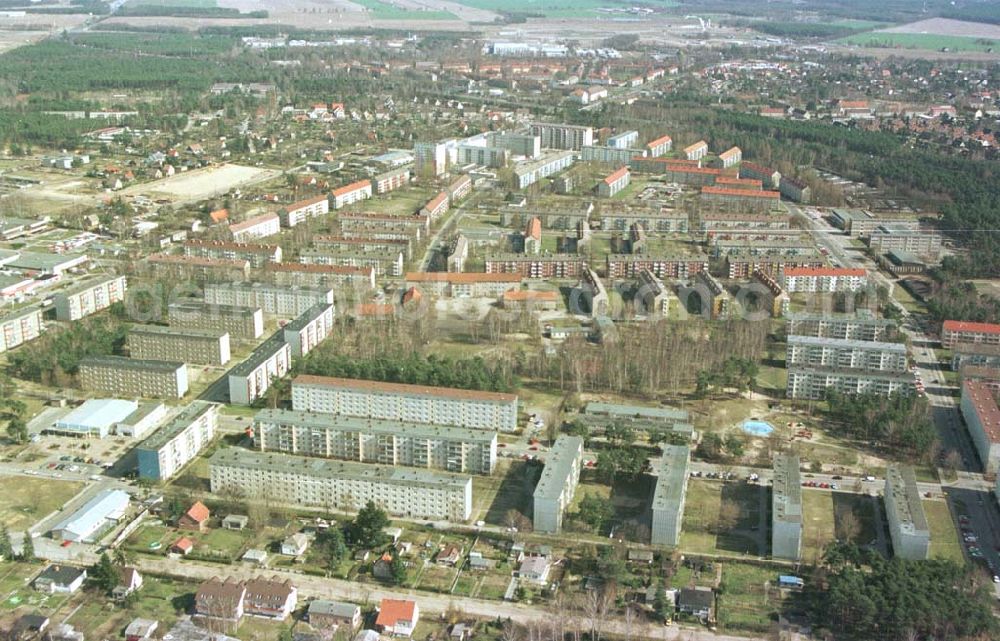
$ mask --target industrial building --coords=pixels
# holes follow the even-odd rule
[[[930,543],[930,533],[913,467],[891,464],[887,467],[884,494],[885,508],[894,554],[897,558],[912,560],[923,560],[928,558]]]
[[[57,421],[49,431],[74,436],[104,438],[113,432],[117,424],[126,419],[138,409],[138,402],[129,400],[109,399],[90,399]]]
[[[129,507],[130,497],[127,492],[120,490],[104,490],[93,497],[77,510],[54,526],[51,531],[52,537],[57,540],[76,542],[93,542],[95,536],[102,534],[110,527],[118,522],[124,515]]]
[[[113,304],[124,300],[127,285],[125,276],[98,276],[83,280],[63,291],[57,292],[52,296],[57,320],[66,321],[75,321],[108,308]]]
[[[800,560],[803,530],[802,494],[799,467],[799,457],[789,454],[776,454],[773,461],[772,514],[772,557],[796,561]]]
[[[86,391],[118,397],[182,398],[188,391],[188,373],[186,365],[182,362],[135,359],[117,356],[90,356],[81,360],[79,367],[79,376],[81,387]]]
[[[204,330],[152,325],[132,325],[127,336],[127,344],[131,358],[170,361],[221,366],[227,363],[231,357],[229,334],[222,330]]]
[[[663,449],[663,456],[659,467],[657,480],[652,500],[651,543],[655,545],[663,545],[678,546],[680,538],[689,473],[690,450],[688,446],[666,445]]]
[[[535,532],[556,533],[561,531],[564,513],[570,504],[576,491],[582,466],[583,448],[583,438],[561,434],[549,450],[543,471],[533,493],[533,524]]]
[[[140,444],[136,449],[139,477],[156,481],[163,481],[171,478],[200,453],[214,438],[218,423],[220,405],[195,399],[155,433]]]
[[[291,365],[291,346],[286,342],[283,331],[279,330],[256,348],[246,360],[233,367],[227,374],[230,404],[249,405],[264,395],[275,379],[283,377],[288,371]]]

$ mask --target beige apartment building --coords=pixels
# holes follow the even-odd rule
[[[53,303],[56,313],[57,320],[66,321],[75,321],[110,307],[113,303],[125,300],[126,285],[126,276],[100,276],[86,279],[66,290],[58,292],[53,295]]]
[[[79,374],[81,386],[85,391],[116,397],[182,398],[188,390],[188,373],[186,365],[182,362],[136,359],[117,356],[93,356],[84,358],[80,363]]]
[[[171,303],[168,307],[168,318],[170,326],[185,329],[198,329],[221,330],[229,333],[232,340],[248,341],[258,338],[263,334],[264,326],[262,310],[258,308],[249,308],[226,305],[212,304],[200,301]]]
[[[223,365],[231,359],[229,334],[222,330],[209,330],[185,329],[152,325],[133,325],[129,330],[127,340],[130,356],[137,359],[158,360],[213,365]]]

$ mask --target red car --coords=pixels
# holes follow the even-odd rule
[[[68,540],[66,540],[62,542],[61,547],[65,548],[69,547],[72,543],[72,541]]]

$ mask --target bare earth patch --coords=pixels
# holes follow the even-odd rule
[[[963,21],[945,18],[933,18],[911,23],[882,29],[875,32],[939,35],[977,38],[1000,39],[1000,25],[996,25]]]

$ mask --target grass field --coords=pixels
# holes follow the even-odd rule
[[[514,13],[520,13],[535,14],[550,18],[592,17],[599,13],[597,9],[616,5],[600,0],[464,0],[457,0],[460,4],[481,9]],[[656,0],[655,5],[664,7],[673,6],[677,4],[669,0]]]
[[[956,52],[986,52],[990,50],[996,51],[1000,41],[970,37],[924,34],[893,33],[880,32],[858,34],[842,38],[838,42],[857,45],[864,47],[933,50],[941,50],[946,48]]]
[[[842,492],[834,492],[815,490],[803,490],[803,533],[802,556],[803,560],[812,563],[820,558],[825,547],[836,540],[850,539],[860,545],[866,545],[876,538],[873,507],[868,497]],[[856,525],[856,532],[846,532],[847,514],[852,514]]]
[[[682,551],[705,554],[746,554],[757,556],[762,553],[754,536],[760,532],[751,529],[759,526],[760,507],[758,486],[733,483],[720,483],[708,481],[691,480],[689,484],[684,513],[680,547]],[[733,523],[721,529],[716,527],[724,500],[734,502],[739,508],[739,514]]]
[[[922,501],[926,517],[930,527],[931,538],[930,553],[931,558],[951,560],[962,565],[965,560],[959,540],[957,531],[947,503],[943,501],[931,500]]]
[[[772,624],[772,619],[781,609],[782,600],[778,591],[768,589],[767,584],[775,582],[780,571],[774,569],[736,562],[722,562],[722,579],[723,593],[718,602],[718,620],[723,629],[764,633],[768,631]]]
[[[110,603],[105,599],[95,599],[85,595],[79,607],[73,610],[68,622],[86,634],[87,638],[115,638],[120,636],[123,630],[133,618],[140,617],[158,621],[161,629],[169,629],[173,624],[191,605],[197,584],[146,576],[140,592],[141,597],[132,608],[122,608]]]
[[[366,7],[370,11],[373,18],[380,20],[456,20],[456,16],[448,11],[438,10],[419,11],[397,6],[388,1],[374,0],[351,0],[356,4]]]
[[[0,522],[11,531],[19,531],[24,530],[52,512],[61,508],[69,500],[83,489],[84,483],[25,477],[8,477],[0,480]]]

